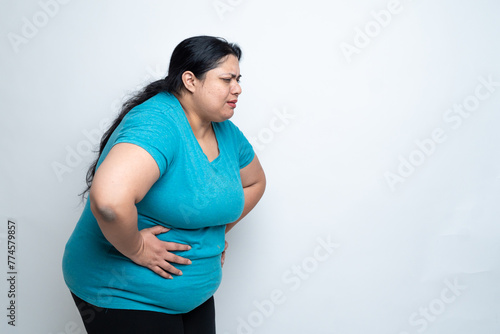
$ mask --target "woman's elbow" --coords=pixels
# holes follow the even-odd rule
[[[119,196],[115,196],[106,192],[100,191],[96,189],[91,187],[89,195],[90,207],[92,212],[98,221],[108,222],[112,222],[116,220],[122,210],[124,210],[125,202],[124,200],[120,200]]]

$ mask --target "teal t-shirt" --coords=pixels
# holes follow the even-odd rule
[[[253,160],[254,154],[252,147],[239,129],[229,120],[212,123],[219,149],[219,156],[210,163],[194,135],[184,112],[176,97],[168,93],[160,93],[130,111],[111,136],[98,162],[98,168],[114,144],[121,143],[131,143],[142,147],[155,159],[160,171],[160,177],[137,206],[139,230],[157,225],[162,225],[172,229],[166,233],[158,235],[159,240],[188,244],[193,249],[174,253],[193,261],[190,265],[172,264],[184,273],[180,276],[173,275],[173,279],[165,279],[146,268],[136,264],[116,250],[104,237],[92,212],[88,201],[78,222],[66,246],[63,258],[63,272],[66,283],[73,293],[87,302],[104,308],[148,310],[173,314],[186,313],[200,305],[214,294],[220,284],[222,276],[221,255],[225,245],[225,225],[238,219],[244,207],[244,196],[239,171]]]

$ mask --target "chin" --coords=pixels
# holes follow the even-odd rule
[[[218,120],[214,120],[217,122],[222,122],[231,118],[234,114],[234,110],[232,108],[230,111],[226,111],[220,114]]]

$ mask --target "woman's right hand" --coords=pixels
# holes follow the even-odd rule
[[[185,264],[186,265],[191,264],[191,260],[181,257],[170,252],[171,251],[181,251],[190,250],[192,246],[173,242],[167,242],[159,240],[157,235],[168,232],[171,229],[158,225],[153,227],[144,229],[138,232],[142,235],[142,243],[138,252],[132,256],[130,256],[130,259],[137,264],[148,268],[157,274],[164,278],[172,279],[173,278],[171,274],[178,275],[182,275],[181,271],[169,263]]]

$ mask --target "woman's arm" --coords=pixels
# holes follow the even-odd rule
[[[138,231],[136,203],[140,202],[159,177],[160,173],[158,166],[152,156],[145,150],[137,145],[126,143],[119,143],[112,148],[96,172],[91,187],[89,197],[91,209],[105,237],[116,249],[136,263],[149,269],[165,278],[172,278],[171,274],[181,275],[183,273],[166,261],[184,264],[191,264],[189,260],[168,252],[174,250],[188,250],[191,246],[180,244],[160,241],[155,235],[169,231],[166,227],[158,226]]]
[[[240,174],[244,193],[245,202],[243,211],[241,216],[236,221],[226,225],[226,233],[230,230],[243,218],[254,208],[264,193],[266,184],[266,180],[264,172],[256,154],[251,163],[246,166],[240,170]]]

